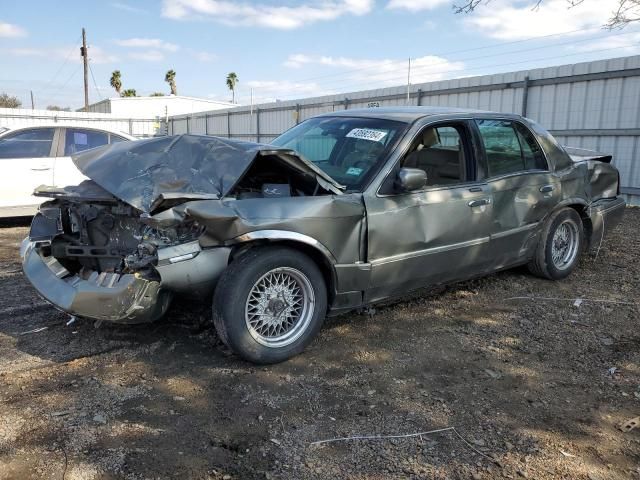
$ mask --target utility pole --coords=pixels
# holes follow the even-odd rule
[[[88,111],[89,100],[88,99],[88,54],[86,42],[86,35],[85,30],[86,29],[82,28],[82,39],[81,56],[83,57],[84,77],[84,112]]]
[[[411,58],[409,58],[408,61],[408,65],[407,84],[407,91],[406,104],[409,105],[410,101],[410,84],[411,64]]]
[[[30,90],[31,102],[31,107],[33,111],[35,109],[34,104],[34,99],[33,92],[34,91]]]

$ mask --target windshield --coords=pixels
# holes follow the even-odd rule
[[[407,127],[406,123],[381,119],[350,117],[318,117],[306,121],[289,130],[274,140],[273,145],[294,150],[306,159],[312,162],[348,190],[361,190],[387,157],[389,151]]]

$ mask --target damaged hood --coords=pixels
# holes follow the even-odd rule
[[[192,200],[219,199],[228,194],[254,162],[262,155],[276,155],[292,168],[314,177],[322,187],[334,193],[341,193],[343,187],[312,163],[290,150],[267,145],[208,136],[186,135],[177,135],[130,142],[122,142],[90,150],[72,157],[75,165],[83,174],[116,197],[144,212],[149,213],[161,207],[166,202],[174,205]]]

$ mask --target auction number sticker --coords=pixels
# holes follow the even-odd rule
[[[362,128],[355,128],[350,131],[345,137],[352,138],[361,139],[379,142],[387,135],[387,132],[378,130]]]

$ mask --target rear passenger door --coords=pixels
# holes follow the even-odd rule
[[[497,269],[521,262],[530,256],[536,244],[539,224],[558,202],[560,195],[560,184],[558,179],[549,169],[548,163],[543,151],[532,132],[521,122],[515,120],[489,119],[477,119],[475,123],[484,152],[485,170],[493,201],[493,219],[490,248]]]
[[[53,180],[54,185],[60,187],[79,184],[87,178],[75,167],[72,161],[71,156],[81,152],[108,144],[110,133],[105,131],[82,128],[76,128],[66,127],[63,131],[63,140],[60,145],[56,159]]]

